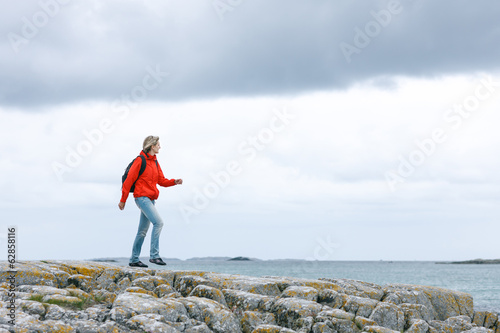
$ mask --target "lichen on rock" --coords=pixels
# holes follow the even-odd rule
[[[7,263],[0,264],[0,332],[101,332],[242,333],[415,333],[500,333],[499,314],[483,311],[474,312],[472,297],[467,294],[440,288],[397,284],[381,286],[361,281],[331,278],[319,280],[269,276],[257,277],[196,271],[174,271],[120,267],[113,264],[78,261],[30,261],[17,263],[16,316],[15,327],[8,323],[7,298],[8,285],[4,283],[9,271]]]

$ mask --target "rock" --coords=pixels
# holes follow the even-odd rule
[[[276,300],[273,305],[271,311],[276,316],[276,322],[281,326],[293,329],[300,329],[309,326],[309,317],[312,318],[316,317],[322,310],[323,306],[315,302],[294,298],[285,298]]]
[[[281,327],[280,326],[264,324],[257,327],[252,333],[296,333],[295,331]]]
[[[484,311],[475,311],[473,317],[473,323],[477,325],[478,326],[483,326],[488,312]]]
[[[471,320],[468,316],[459,316],[455,317],[451,317],[447,319],[444,323],[449,325],[452,328],[453,332],[461,332],[471,330],[473,327]]]
[[[168,284],[167,280],[161,277],[157,276],[142,276],[144,277],[137,278],[133,280],[132,285],[134,287],[140,287],[146,290],[151,291],[153,292],[157,286],[162,285],[168,285]]]
[[[116,298],[116,294],[108,291],[105,289],[101,289],[99,290],[94,290],[90,292],[91,297],[93,297],[95,301],[108,307],[111,307],[114,302]]]
[[[237,333],[241,332],[241,327],[239,322],[232,312],[228,310],[222,309],[205,309],[204,311],[205,321],[209,328],[218,333],[231,332]]]
[[[165,322],[163,316],[156,314],[142,314],[134,316],[127,321],[126,324],[131,330],[141,330],[147,332],[177,333],[181,332]]]
[[[157,270],[156,272],[155,270],[154,276],[164,279],[166,282],[167,280],[167,284],[173,287],[175,279],[180,276],[178,272],[167,270]]]
[[[211,299],[217,302],[227,308],[228,306],[226,302],[225,298],[222,292],[218,289],[209,286],[203,285],[199,285],[193,289],[189,296],[203,297],[209,299]]]
[[[334,318],[336,319],[340,319],[349,321],[353,321],[355,319],[355,315],[351,313],[346,312],[342,310],[336,309],[328,309],[321,311],[316,317],[318,321],[330,321]]]
[[[106,318],[109,313],[109,309],[106,308],[101,305],[95,305],[95,306],[85,309],[85,312],[90,320],[92,320],[100,322],[105,322]]]
[[[15,276],[17,285],[28,285],[47,286],[58,287],[59,281],[56,275],[55,270],[51,271],[42,267],[39,264],[21,261],[16,263],[16,272]],[[12,275],[9,268],[8,262],[2,262],[0,265],[0,281],[6,281],[8,277]]]
[[[68,277],[68,283],[87,292],[91,291],[97,287],[97,283],[95,281],[92,277],[80,274],[76,274]]]
[[[357,316],[356,318],[355,316],[354,322],[359,329],[362,330],[366,327],[369,326],[376,326],[377,324],[376,322],[367,318],[359,316]]]
[[[386,294],[382,301],[387,302],[393,303],[397,305],[404,304],[420,304],[432,309],[432,304],[429,299],[424,292],[415,290],[413,286],[403,285],[390,285],[383,288]]]
[[[132,332],[130,329],[117,323],[112,321],[108,321],[103,324],[98,328],[97,333],[111,333],[109,332],[116,333],[125,333]]]
[[[379,302],[375,309],[373,311],[369,318],[374,321],[380,326],[396,331],[403,331],[405,322],[405,317],[403,312],[395,305],[391,303]]]
[[[464,333],[492,333],[493,331],[484,327],[476,327],[470,330],[462,332]]]
[[[330,288],[348,295],[361,297],[365,298],[369,298],[377,301],[381,300],[386,293],[382,287],[375,284],[361,281],[354,280],[338,279],[330,279],[324,278],[319,280],[332,282],[337,288]]]
[[[429,330],[432,331],[433,328],[435,330],[433,331],[439,332],[456,333],[456,332],[450,324],[445,323],[441,321],[433,320],[428,323],[430,327],[429,326]]]
[[[252,333],[259,325],[264,324],[264,323],[259,313],[254,311],[245,311],[242,315],[241,321],[242,332],[245,333]]]
[[[190,317],[206,323],[209,328],[215,332],[233,332],[237,333],[241,332],[241,327],[239,322],[235,315],[221,304],[210,299],[190,296],[179,300],[179,302],[183,303],[187,310]]]
[[[135,287],[139,287],[145,290],[150,291],[152,292],[155,288],[156,287],[152,276],[145,276],[136,279],[132,282],[132,286]]]
[[[111,318],[120,323],[124,323],[125,321],[138,314],[158,314],[163,316],[167,321],[176,322],[180,316],[186,316],[187,312],[185,308],[181,303],[167,299],[159,299],[146,294],[136,293],[123,293],[118,296],[113,304],[113,307],[111,311]]]
[[[40,285],[42,286],[30,285],[21,285],[18,287],[18,291],[23,292],[29,293],[30,294],[43,296],[55,294],[60,294],[66,296],[70,295],[69,294],[68,290],[64,289],[60,289],[55,287]]]
[[[288,288],[288,287],[295,286],[309,287],[310,286],[306,286],[306,282],[309,281],[316,281],[318,280],[314,280],[302,279],[285,277],[273,276],[264,276],[260,278],[264,278],[276,284],[281,292],[282,292]],[[320,284],[323,285],[322,281]],[[317,288],[312,287],[315,289]]]
[[[137,293],[146,294],[151,296],[157,298],[157,296],[154,292],[150,291],[147,290],[140,287],[129,287],[125,289],[125,292],[132,293]]]
[[[189,295],[198,285],[204,285],[214,287],[216,286],[216,284],[199,276],[187,275],[179,278],[175,280],[174,285],[174,289],[181,293],[185,297]]]
[[[237,307],[241,311],[254,311],[269,312],[275,298],[267,296],[236,290],[225,289],[222,291],[224,295],[229,308]]]
[[[37,315],[40,316],[44,316],[46,313],[46,308],[40,302],[27,300],[19,300],[17,303],[17,307],[26,313],[33,316]]]
[[[359,333],[360,331],[357,325],[351,320],[333,318],[330,320],[336,332],[341,333]]]
[[[67,310],[64,314],[62,318],[63,321],[67,322],[71,322],[84,320],[88,320],[89,318],[88,314],[84,311],[77,311]]]
[[[346,289],[338,283],[336,283],[336,280],[330,279],[323,279],[315,280],[309,279],[287,278],[286,280],[289,286],[302,286],[311,287],[321,292],[322,290],[329,289],[336,291],[340,293],[346,293]]]
[[[119,289],[117,290],[123,291],[130,287],[131,287],[132,283],[130,279],[127,277],[125,277],[118,281],[118,282],[116,285],[116,287]]]
[[[70,325],[62,322],[61,321],[51,320],[46,320],[42,322],[30,327],[30,329],[34,329],[35,328],[40,331],[42,332],[67,333],[72,333],[76,332],[76,329]]]
[[[49,305],[46,312],[45,319],[58,320],[60,320],[64,315],[66,311],[61,307],[57,305],[53,304],[55,305]]]
[[[431,312],[426,306],[419,304],[410,304],[404,303],[399,306],[400,309],[404,312],[406,324],[405,326],[409,326],[409,321],[416,319],[420,319],[428,322],[435,319]]]
[[[98,289],[104,289],[110,292],[114,292],[118,289],[117,286],[117,282],[123,278],[125,274],[123,270],[119,267],[109,265],[104,268],[102,272],[97,276],[96,281]]]
[[[212,332],[208,327],[206,324],[201,324],[187,329],[183,332],[185,333],[212,333]]]
[[[421,319],[416,319],[409,321],[409,327],[406,333],[427,333],[428,329],[429,331],[429,326],[427,322]]]
[[[249,279],[244,278],[237,280],[233,281],[231,285],[231,289],[242,290],[251,293],[268,296],[280,296],[281,292],[278,285],[275,281],[271,281],[269,280],[250,277]]]
[[[256,332],[339,333],[392,333],[396,332],[415,333],[500,333],[498,314],[484,311],[474,312],[471,295],[440,288],[394,284],[383,287],[360,281],[341,279],[326,279],[316,280],[281,277],[254,277],[193,271],[173,271],[119,267],[112,264],[69,261],[47,261],[43,262],[20,262],[16,280],[22,282],[16,290],[17,308],[15,328],[8,324],[8,283],[0,283],[0,331],[27,332],[171,332],[194,333]],[[4,277],[11,273],[0,271]]]
[[[433,313],[434,317],[438,320],[443,321],[450,317],[465,315],[473,318],[473,301],[470,295],[462,292],[454,291],[436,287],[414,286],[399,284],[393,284],[387,287],[387,291],[391,290],[395,291],[399,290],[408,292],[408,294],[412,293],[415,297],[413,302],[404,302],[407,303],[416,303],[426,305]],[[423,299],[424,295],[427,300]]]
[[[495,327],[496,326],[498,322],[499,316],[497,313],[494,313],[486,311],[476,311],[478,312],[474,312],[473,323],[477,325],[478,326],[480,326],[491,329]]]
[[[16,326],[21,333],[24,329],[26,333],[27,332],[76,332],[71,326],[67,324],[60,321],[54,320],[49,319],[42,322],[35,318],[23,312],[18,312],[16,315]]]
[[[377,326],[367,326],[369,327],[365,327],[364,332],[373,333],[400,333],[398,332],[385,327]]]
[[[170,294],[175,293],[175,291],[172,286],[171,286],[168,284],[162,284],[160,285],[159,285],[155,288],[154,293],[160,298]]]
[[[72,287],[68,287],[64,289],[64,290],[68,291],[68,295],[82,299],[82,300],[91,298],[91,295],[88,293],[80,289]],[[93,288],[92,291],[94,290]]]
[[[177,292],[172,292],[174,293],[170,293],[162,297],[165,298],[182,298],[182,295],[181,294]]]
[[[155,274],[155,270],[151,269],[139,268],[125,267],[122,272],[123,275],[127,277],[131,281],[133,281],[139,278],[151,276]]]
[[[379,302],[370,298],[365,298],[354,296],[349,296],[346,303],[343,305],[344,310],[353,314],[368,318],[371,314]]]
[[[281,297],[285,298],[288,297],[300,298],[305,300],[312,301],[316,302],[318,299],[318,292],[315,288],[309,287],[293,286],[291,286],[287,288],[281,293]]]
[[[333,324],[330,322],[319,322],[314,325],[312,329],[312,333],[335,333],[337,332],[334,328]]]
[[[347,303],[349,297],[347,295],[343,294],[331,289],[324,289],[319,292],[318,297],[318,303],[320,303],[328,306],[332,308],[336,308],[338,309],[343,308],[346,303]]]
[[[252,332],[258,327],[262,325],[272,325],[276,326],[275,317],[271,314],[265,314],[260,312],[252,311],[245,311],[242,315],[240,320],[242,328],[242,333]]]
[[[495,327],[495,326],[499,326],[499,314],[497,313],[487,312],[485,318],[484,324],[482,326],[486,328],[491,329]]]
[[[283,280],[278,280],[271,278],[254,277],[226,274],[217,274],[211,273],[204,276],[204,277],[217,285],[216,287],[220,289],[228,289],[239,290],[267,296],[279,296],[281,292],[280,286],[283,286]]]
[[[103,324],[93,320],[79,320],[77,321],[73,321],[71,324],[72,327],[76,329],[77,333],[91,333],[99,331],[100,325]]]

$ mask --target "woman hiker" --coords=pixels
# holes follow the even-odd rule
[[[158,154],[161,147],[158,136],[147,136],[143,144],[143,149],[140,154],[145,158],[146,165],[143,173],[139,175],[143,158],[137,157],[132,164],[130,168],[126,179],[123,183],[122,190],[122,196],[118,206],[123,210],[131,188],[135,184],[134,195],[135,201],[141,212],[138,230],[132,249],[132,255],[129,261],[129,266],[136,267],[149,267],[140,261],[139,258],[144,239],[147,233],[150,223],[154,224],[151,237],[150,256],[149,262],[159,265],[166,265],[159,255],[159,239],[163,224],[162,220],[155,207],[155,202],[159,195],[157,184],[166,187],[182,184],[182,179],[166,179],[157,161],[156,154]]]

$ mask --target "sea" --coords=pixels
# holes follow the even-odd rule
[[[295,260],[266,260],[232,261],[225,259],[190,259],[186,260],[172,259],[164,259],[168,266],[159,266],[149,263],[147,258],[140,258],[143,262],[148,264],[150,268],[173,270],[191,270],[244,275],[260,277],[267,276],[281,276],[314,279],[323,278],[337,278],[358,280],[383,285],[398,283],[431,286],[439,287],[467,293],[473,297],[475,311],[487,311],[500,313],[500,264],[453,264],[424,261],[317,261]],[[107,261],[122,266],[128,266],[128,258],[107,258],[105,259],[92,259],[96,261]]]

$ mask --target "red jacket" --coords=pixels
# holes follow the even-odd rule
[[[156,163],[156,155],[150,155],[141,150],[140,154],[146,157],[146,168],[139,178],[138,177],[141,165],[141,158],[137,157],[129,170],[127,178],[123,184],[121,202],[126,202],[132,185],[136,179],[134,194],[134,198],[141,197],[147,197],[155,201],[159,195],[159,191],[157,187],[157,184],[164,187],[175,186],[175,179],[166,179],[161,169],[160,165]]]

